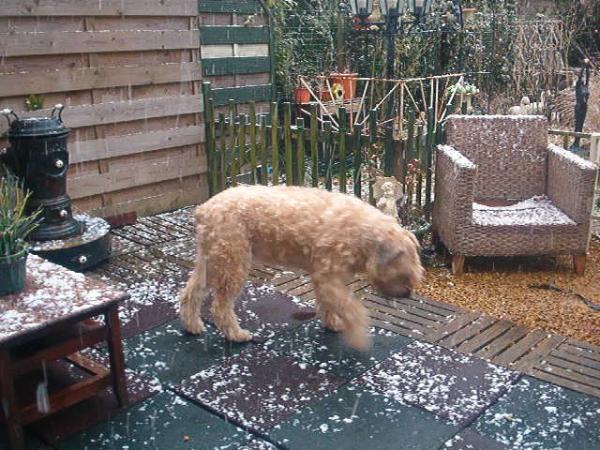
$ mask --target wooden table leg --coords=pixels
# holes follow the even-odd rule
[[[127,394],[125,370],[125,364],[123,352],[122,337],[118,312],[118,305],[113,305],[105,314],[106,322],[108,329],[107,341],[110,359],[110,363],[112,382],[114,391],[120,406],[126,406],[128,402],[127,399]]]
[[[0,377],[1,401],[11,447],[15,450],[25,450],[25,445],[24,436],[20,418],[20,409],[17,400],[14,384],[14,379],[12,371],[11,357],[8,350],[0,350]]]

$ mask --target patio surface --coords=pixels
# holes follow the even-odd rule
[[[131,294],[122,311],[131,404],[127,410],[119,410],[110,391],[29,427],[29,448],[81,449],[402,449],[600,449],[600,348],[536,330],[531,331],[509,322],[461,310],[455,306],[422,298],[387,299],[371,293],[367,283],[357,278],[350,284],[369,308],[373,321],[374,347],[366,354],[347,349],[337,334],[324,331],[313,313],[313,287],[303,274],[286,272],[276,268],[254,267],[252,278],[237,306],[242,325],[254,331],[254,342],[238,346],[226,342],[210,323],[202,336],[184,335],[176,318],[177,295],[186,280],[194,258],[193,227],[190,208],[140,220],[135,225],[113,230],[114,257],[93,273],[109,282],[128,289]],[[47,369],[52,382],[59,383],[82,374],[58,363]],[[89,355],[105,363],[106,350],[98,348]],[[0,434],[0,450],[8,447]]]

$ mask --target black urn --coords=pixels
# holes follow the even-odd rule
[[[81,223],[73,218],[71,208],[71,201],[66,192],[67,172],[69,165],[69,157],[67,149],[67,139],[70,131],[64,124],[61,117],[63,105],[56,105],[52,111],[50,117],[19,118],[12,110],[3,110],[2,114],[9,120],[8,138],[11,145],[3,156],[3,161],[24,183],[24,187],[31,192],[27,214],[42,208],[42,222],[29,238],[34,241],[50,241],[78,235],[83,232]]]

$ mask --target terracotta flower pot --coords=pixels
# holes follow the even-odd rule
[[[345,101],[346,100],[354,98],[356,93],[356,79],[359,75],[356,73],[332,73],[330,76],[330,84],[340,84],[343,88],[344,93],[343,97]]]
[[[294,99],[297,104],[304,104],[309,103],[311,99],[311,95],[309,90],[305,87],[299,87],[294,89]]]

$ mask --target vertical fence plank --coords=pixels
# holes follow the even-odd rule
[[[374,181],[372,175],[374,171],[372,165],[374,157],[377,151],[376,145],[377,139],[377,110],[373,109],[369,111],[369,154],[367,155],[368,159],[369,169],[370,174],[369,179],[369,203],[375,206],[374,191]]]
[[[428,217],[431,211],[432,179],[433,173],[432,169],[433,159],[433,150],[435,143],[436,136],[435,129],[435,111],[433,107],[429,107],[427,121],[427,135],[426,158],[426,169],[425,178],[426,176],[425,185],[425,210]]]
[[[286,178],[286,183],[289,187],[294,184],[293,170],[292,147],[291,124],[291,102],[284,102],[284,127],[283,131],[284,137],[285,168]]]
[[[210,135],[210,146],[207,146],[207,151],[211,155],[208,159],[209,169],[210,167],[209,180],[210,196],[215,195],[218,191],[218,176],[217,178],[218,163],[217,159],[218,155],[216,148],[216,126],[215,115],[214,100],[210,97],[207,102],[207,106],[209,113],[210,121],[207,127],[207,144]]]
[[[226,187],[227,158],[226,128],[226,122],[225,115],[222,113],[219,114],[220,148],[220,190],[223,191]]]
[[[402,172],[403,176],[402,183],[405,195],[408,191],[407,180],[408,164],[413,158],[414,134],[415,130],[414,130],[416,118],[415,112],[411,110],[408,117],[407,132],[407,139],[404,146],[403,170]]]
[[[305,177],[305,127],[304,118],[297,118],[296,122],[298,139],[297,140],[297,184],[304,187]]]
[[[267,117],[264,115],[260,115],[260,138],[259,145],[260,161],[261,169],[260,176],[261,180],[260,181],[262,185],[268,185],[268,175],[267,171],[268,169],[267,148],[268,144],[267,139]]]
[[[355,196],[362,199],[362,177],[361,170],[363,162],[362,153],[362,126],[358,124],[354,124],[353,129],[352,147],[353,151],[353,191]]]
[[[239,148],[239,170],[238,174],[242,174],[242,167],[246,164],[247,160],[246,153],[246,141],[247,127],[248,117],[245,113],[244,115],[239,116],[239,132],[238,136],[239,136],[238,142]]]
[[[319,177],[319,160],[318,137],[318,133],[319,129],[317,115],[317,107],[313,104],[311,107],[310,136],[311,158],[312,165],[311,170],[311,183],[313,187],[318,187]]]
[[[323,123],[324,139],[324,144],[325,148],[324,155],[326,165],[325,176],[325,187],[328,191],[332,191],[332,176],[333,154],[333,145],[332,124],[330,121],[326,121]]]
[[[271,120],[271,136],[272,158],[271,162],[272,166],[272,185],[279,185],[279,129],[278,108],[278,104],[274,101],[271,105],[271,110],[270,114]]]
[[[258,184],[257,173],[257,139],[256,116],[255,103],[251,101],[250,106],[249,124],[250,142],[250,154],[251,176],[251,184]]]
[[[237,186],[237,176],[239,173],[239,157],[236,144],[239,130],[239,117],[235,116],[231,116],[229,131],[230,129],[229,142],[229,146],[228,150],[231,155],[230,174],[230,181],[232,186]]]
[[[204,81],[202,85],[204,108],[205,132],[205,137],[206,141],[205,146],[207,158],[208,172],[209,170],[208,177],[209,197],[212,197],[215,193],[212,181],[213,174],[214,146],[215,145],[214,136],[212,132],[214,124],[214,111],[210,106],[209,101],[211,94],[211,86],[210,82]]]
[[[422,204],[422,186],[423,164],[424,166],[423,158],[422,143],[423,125],[419,124],[417,128],[415,151],[416,157],[419,162],[419,169],[417,175],[416,200],[416,205],[421,208]]]
[[[347,189],[346,172],[347,172],[346,161],[346,148],[347,126],[347,113],[345,108],[341,107],[338,111],[339,123],[338,146],[340,168],[339,173],[340,192],[346,193]]]

